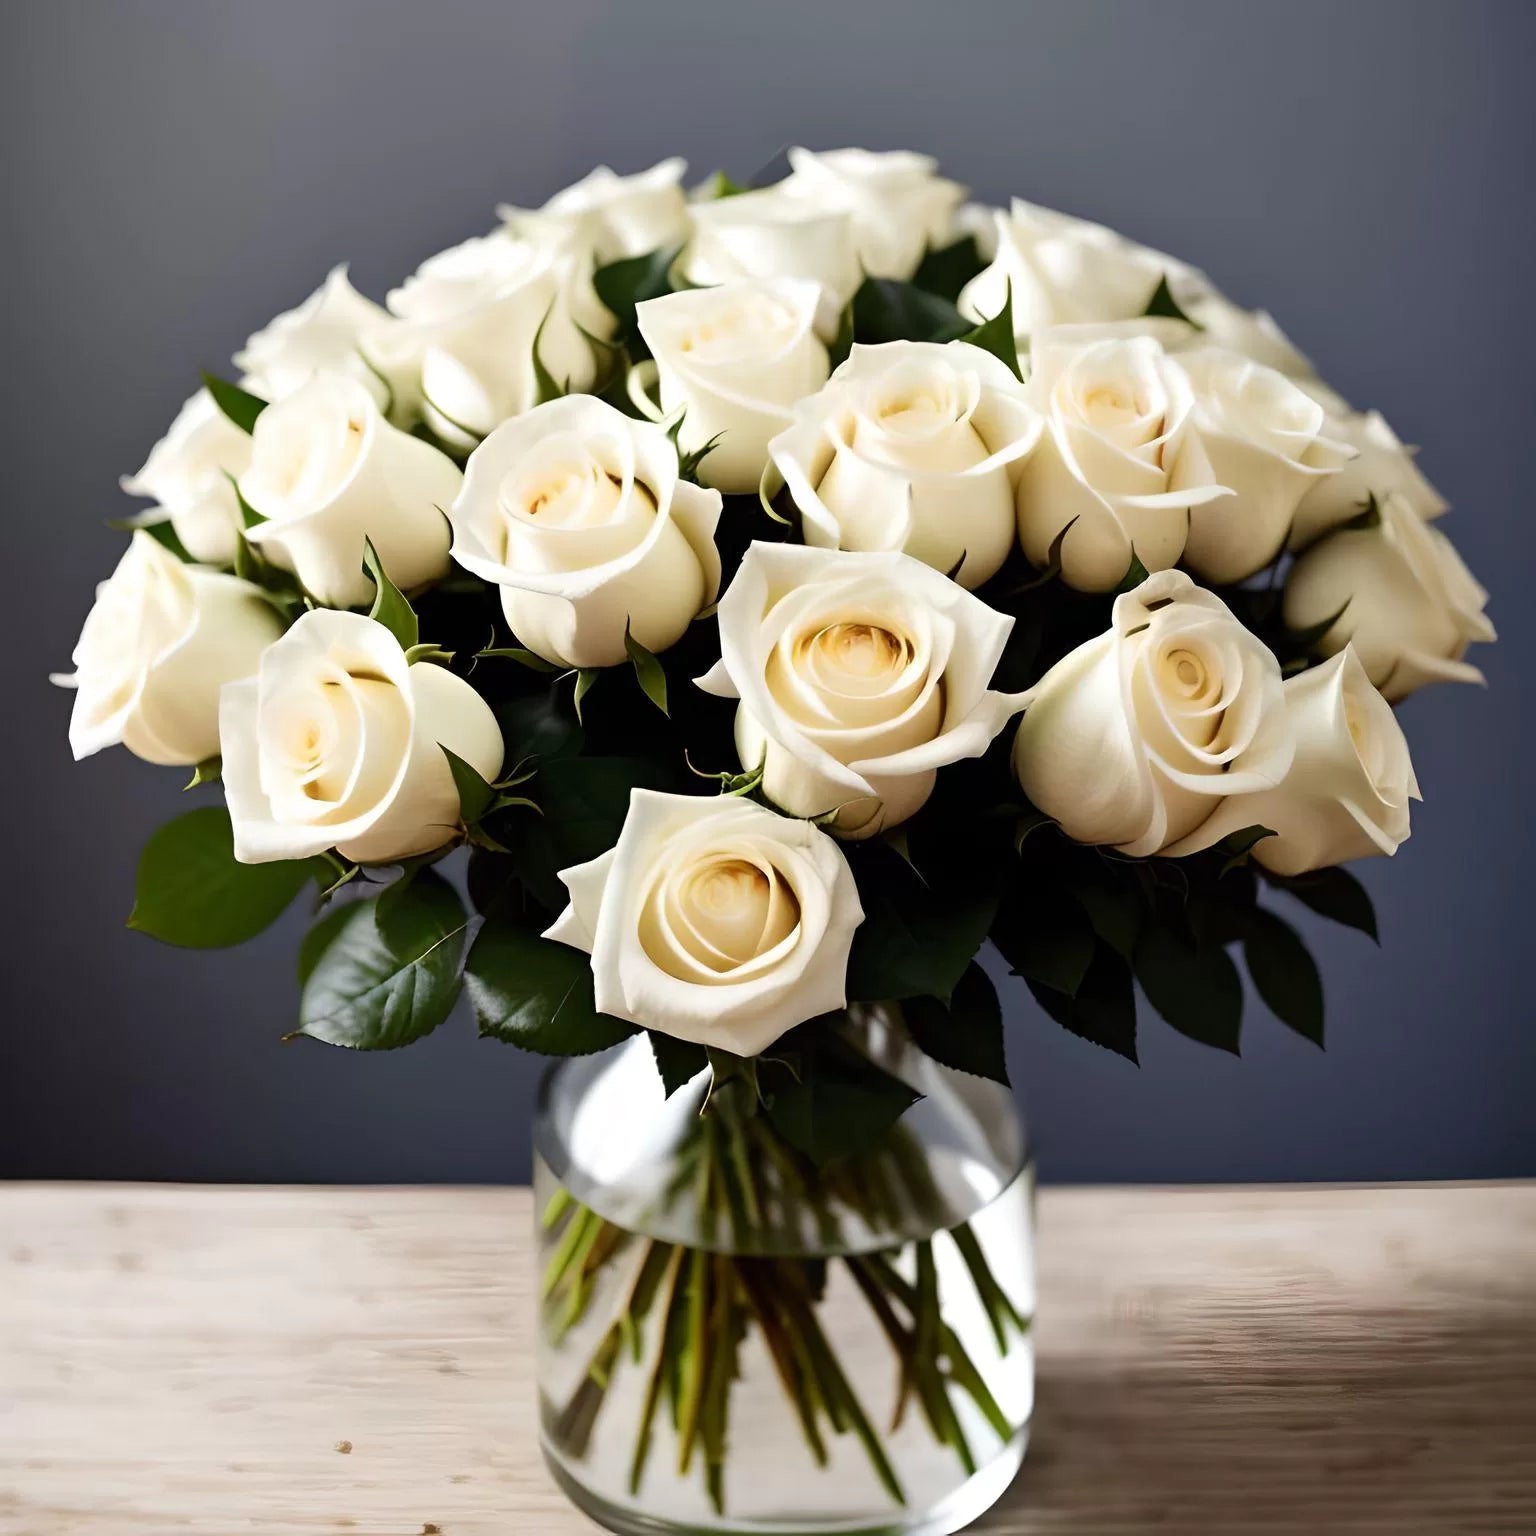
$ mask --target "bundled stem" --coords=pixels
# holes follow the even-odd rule
[[[899,1128],[878,1153],[819,1170],[780,1140],[728,1082],[721,1084],[679,1164],[667,1198],[696,1200],[699,1230],[711,1246],[726,1228],[734,1240],[727,1250],[642,1239],[628,1287],[569,1401],[548,1422],[552,1441],[566,1456],[584,1457],[612,1380],[627,1356],[647,1372],[630,1462],[629,1490],[638,1497],[652,1459],[656,1418],[665,1399],[676,1436],[676,1475],[687,1476],[698,1462],[712,1508],[723,1514],[732,1388],[740,1376],[740,1348],[751,1332],[759,1336],[815,1466],[826,1466],[830,1436],[853,1434],[892,1503],[905,1505],[905,1492],[881,1435],[843,1366],[819,1315],[833,1267],[851,1279],[893,1351],[896,1387],[887,1435],[896,1433],[914,1401],[935,1441],[950,1448],[967,1476],[979,1463],[956,1407],[956,1394],[968,1398],[994,1435],[1006,1442],[1015,1430],[953,1328],[944,1320],[933,1238],[878,1251],[838,1254],[845,1217],[855,1214],[869,1231],[897,1230],[942,1206],[919,1149]],[[633,1236],[559,1189],[541,1213],[551,1246],[542,1286],[547,1337],[556,1345],[586,1316],[600,1281],[635,1245]],[[965,1223],[948,1230],[1002,1355],[1030,1326],[996,1279],[973,1229]],[[833,1258],[807,1257],[802,1244],[807,1235]],[[643,1337],[654,1312],[650,1360],[645,1363]]]

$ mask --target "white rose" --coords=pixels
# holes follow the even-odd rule
[[[854,931],[864,917],[851,871],[835,841],[806,821],[789,819],[741,798],[680,796],[635,789],[617,846],[594,860],[560,871],[572,901],[545,936],[590,953],[597,1009],[669,1035],[748,1056],[759,1054],[795,1024],[845,1006],[846,967]]]
[[[365,387],[340,374],[318,374],[289,396],[268,406],[258,418],[252,435],[252,460],[239,485],[248,503],[266,520],[248,530],[245,536],[283,569],[290,570],[319,602],[340,608],[369,603],[375,589],[363,568],[365,540],[371,540],[387,573],[400,588],[412,589],[441,578],[448,570],[449,527],[445,516],[462,482],[459,468],[438,449],[388,424]]]
[[[619,175],[607,166],[598,166],[584,178],[557,193],[535,211],[506,206],[497,210],[515,235],[578,250],[598,264],[605,264],[683,243],[689,231],[688,207],[682,184],[686,161],[673,157],[634,175]]]
[[[1161,281],[1167,278],[1182,296],[1207,288],[1206,280],[1187,264],[1128,240],[1107,227],[1015,199],[1009,212],[994,210],[995,252],[990,265],[964,286],[957,304],[963,314],[979,323],[1000,313],[1010,294],[1015,335],[1021,350],[1034,335],[1050,327],[1069,324],[1114,322],[1143,316]]]
[[[557,383],[570,390],[585,390],[595,379],[594,353],[572,313],[573,293],[583,274],[563,250],[498,231],[466,241],[427,260],[403,285],[386,296],[390,310],[407,323],[399,344],[414,353],[427,423],[446,441],[468,447],[499,423],[530,408],[537,401],[538,387],[533,361],[536,338],[542,364]]]
[[[1447,511],[1447,502],[1418,469],[1412,449],[1401,443],[1382,415],[1373,411],[1330,417],[1328,435],[1356,449],[1356,456],[1337,474],[1313,486],[1297,508],[1289,545],[1293,551],[1307,547],[1325,532],[1360,515],[1373,495],[1379,503],[1395,493],[1403,497],[1420,519],[1431,520]]]
[[[794,406],[794,425],[771,441],[768,454],[801,512],[804,542],[821,547],[871,551],[900,550],[947,574],[963,559],[955,579],[972,589],[997,572],[1016,541],[1014,493],[1022,463],[1040,438],[1041,421],[1008,365],[984,349],[964,343],[895,342],[877,346],[856,346],[822,390]]]
[[[315,609],[305,614],[263,655],[257,676],[225,686],[219,705],[223,779],[233,827],[235,858],[250,863],[303,858],[331,849],[358,863],[388,863],[437,849],[460,828],[459,798],[443,746],[473,766],[487,781],[497,778],[504,749],[494,714],[467,682],[429,661],[412,666],[389,629],[363,615]]]
[[[1156,854],[1198,829],[1227,796],[1269,789],[1283,781],[1292,761],[1294,740],[1285,706],[1279,665],[1272,653],[1240,624],[1221,601],[1179,572],[1165,570],[1115,600],[1110,631],[1067,654],[1030,691],[1014,747],[1014,771],[1028,798],[1078,842],[1113,845],[1132,857]]]
[[[394,390],[384,373],[393,350],[390,338],[400,325],[385,309],[355,291],[344,264],[333,268],[320,288],[295,309],[283,313],[250,338],[233,360],[243,373],[243,385],[269,401],[279,399],[305,384],[317,371],[344,373],[364,386],[383,410],[391,407]]]
[[[121,478],[120,485],[128,494],[155,499],[191,558],[205,564],[224,565],[233,562],[241,521],[236,493],[230,477],[242,476],[250,460],[251,438],[224,415],[205,388],[188,399],[136,475]]]
[[[752,279],[796,278],[819,283],[825,295],[820,322],[826,335],[835,331],[838,315],[859,287],[863,276],[855,243],[851,215],[843,208],[827,208],[786,192],[781,185],[691,205],[694,233],[681,265],[688,281],[696,285],[718,285]]]
[[[698,468],[702,480],[726,493],[756,492],[761,481],[770,440],[791,423],[793,404],[825,384],[830,368],[828,352],[813,330],[820,290],[815,283],[784,279],[729,283],[721,287],[681,291],[638,304],[638,327],[655,360],[661,413],[683,412],[679,444],[689,454],[720,438]]]
[[[218,706],[222,684],[254,673],[263,650],[283,633],[281,620],[257,588],[233,576],[181,563],[147,532],[137,531],[112,576],[100,585],[72,657],[76,672],[54,677],[56,684],[77,689],[68,738],[76,761],[118,742],[143,759],[160,765],[191,765],[218,754]]]
[[[1330,660],[1290,679],[1284,685],[1286,706],[1297,743],[1292,768],[1278,787],[1253,794],[1231,796],[1189,840],[1165,851],[1172,857],[1201,850],[1232,833],[1257,824],[1277,834],[1254,845],[1252,858],[1277,874],[1292,876],[1359,857],[1393,853],[1410,834],[1410,799],[1421,799],[1404,735],[1391,707],[1371,683],[1353,650],[1347,647]]]
[[[1201,348],[1180,354],[1177,360],[1191,380],[1196,398],[1193,423],[1215,479],[1234,494],[1192,507],[1183,561],[1202,578],[1216,585],[1235,584],[1269,565],[1284,548],[1298,504],[1307,493],[1342,469],[1354,450],[1331,436],[1323,408],[1276,369],[1224,348]]]
[[[1352,643],[1371,681],[1394,703],[1431,681],[1484,682],[1482,672],[1462,659],[1471,642],[1493,642],[1497,634],[1483,611],[1489,594],[1475,580],[1448,539],[1421,519],[1401,494],[1389,494],[1379,507],[1379,522],[1370,528],[1336,530],[1301,555],[1290,572],[1284,595],[1284,620],[1291,629],[1308,629],[1340,614],[1318,644],[1329,655]]]
[[[1023,467],[1018,488],[1019,531],[1024,551],[1040,567],[1065,529],[1060,554],[1063,580],[1081,591],[1111,590],[1124,578],[1134,553],[1149,572],[1172,567],[1183,553],[1192,508],[1231,493],[1217,481],[1191,423],[1195,397],[1188,376],[1160,344],[1157,327],[1139,324],[1123,333],[1113,327],[1065,326],[1036,336],[1026,395],[1045,418],[1046,431]]]
[[[721,563],[713,540],[722,502],[719,493],[681,481],[676,450],[662,427],[633,420],[592,396],[570,396],[547,403],[497,428],[470,457],[461,494],[451,509],[456,561],[499,588],[508,622],[521,644],[556,663],[581,667],[616,665],[626,660],[626,624],[635,639],[655,653],[670,647],[718,593]]]
[[[1192,344],[1225,348],[1245,355],[1288,376],[1315,382],[1313,366],[1308,358],[1292,343],[1268,312],[1247,310],[1213,289],[1205,288],[1188,293],[1183,306],[1187,315],[1200,329]]]
[[[815,207],[848,213],[857,256],[865,272],[877,278],[911,279],[928,248],[947,244],[955,214],[965,197],[965,188],[938,175],[933,157],[905,151],[875,152],[852,148],[817,153],[802,147],[787,151],[792,173],[779,185],[784,192]]]
[[[711,694],[740,698],[735,734],[743,768],[764,768],[763,792],[792,814],[814,817],[836,810],[838,831],[864,838],[913,816],[931,794],[940,766],[982,754],[1020,706],[1020,698],[988,691],[1013,622],[928,566],[900,553],[857,553],[754,542],[718,607],[722,659],[698,684]]]

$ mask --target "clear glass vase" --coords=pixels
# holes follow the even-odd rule
[[[910,1046],[899,1027],[879,1018],[864,1022],[861,1047],[923,1094],[877,1150],[818,1169],[794,1152],[747,1103],[745,1082],[717,1085],[708,1115],[701,1115],[708,1074],[667,1098],[644,1035],[603,1054],[558,1063],[545,1079],[535,1132],[535,1194],[542,1269],[538,1372],[544,1457],[568,1497],[601,1525],[626,1536],[729,1532],[749,1536],[934,1536],[963,1529],[1005,1492],[1025,1453],[1033,1395],[1033,1179],[1022,1118],[1005,1088],[942,1068]]]

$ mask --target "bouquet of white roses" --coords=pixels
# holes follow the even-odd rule
[[[1369,933],[1371,907],[1342,861],[1397,850],[1418,788],[1392,704],[1430,680],[1478,680],[1467,645],[1494,638],[1479,588],[1436,523],[1446,507],[1383,419],[1347,407],[1264,314],[1239,309],[1195,269],[1093,224],[1026,204],[983,211],[921,155],[791,151],[783,179],[745,190],[719,176],[688,195],[676,160],[629,178],[605,170],[427,262],[380,306],[354,291],[343,267],[235,355],[238,381],[208,375],[125,489],[150,500],[76,647],[71,744],[78,758],[117,742],[224,798],[175,819],[148,842],[130,924],[175,945],[226,946],[256,935],[310,885],[322,909],[301,948],[298,1033],[360,1050],[401,1047],[442,1025],[465,990],[483,1034],[555,1057],[597,1052],[644,1031],[669,1094],[695,1083],[718,1160],[699,1186],[728,1215],[762,1222],[770,1186],[880,1155],[915,1091],[860,1043],[868,1009],[943,1067],[1005,1081],[999,1001],[975,954],[989,939],[1049,1015],[1088,1041],[1136,1057],[1136,988],[1175,1030],[1235,1052],[1244,997],[1233,953],[1279,1019],[1321,1043],[1322,987],[1300,937],[1258,898],[1275,889]],[[895,1318],[933,1434],[953,1445],[947,1394],[988,1396],[923,1315],[915,1279],[868,1267],[854,1275]],[[600,1217],[561,1207],[549,1225],[570,1235],[546,1288],[578,1318],[608,1244]],[[784,1384],[811,1426],[840,1423],[837,1378],[788,1360]],[[729,1337],[737,1307],[775,1339],[760,1280],[710,1280]],[[687,1291],[689,1268],[649,1252],[631,1303]],[[1008,1306],[971,1244],[961,1248],[994,1319]],[[887,1489],[898,1481],[876,1437],[860,1432]]]

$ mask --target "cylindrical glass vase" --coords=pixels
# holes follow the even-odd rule
[[[535,1196],[541,1258],[538,1382],[544,1455],[561,1488],[589,1516],[620,1536],[811,1536],[936,1536],[965,1528],[1004,1493],[1024,1456],[1033,1397],[1033,1181],[1024,1126],[1011,1094],[996,1084],[941,1068],[878,1020],[867,1026],[864,1048],[923,1095],[876,1149],[818,1168],[788,1145],[750,1101],[748,1081],[718,1083],[706,1114],[707,1073],[667,1098],[646,1038],[555,1066],[545,1080],[535,1132]]]

